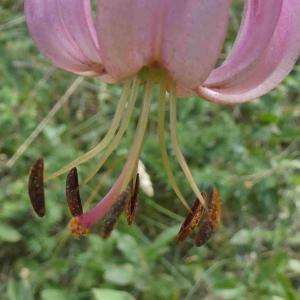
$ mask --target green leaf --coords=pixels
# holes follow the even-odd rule
[[[7,290],[7,295],[9,300],[18,300],[19,289],[19,285],[15,280],[11,279],[8,281]]]
[[[229,279],[224,281],[216,283],[212,288],[215,294],[220,295],[222,298],[227,299],[238,299],[245,293],[246,289],[246,288],[239,280],[233,279]]]
[[[158,293],[162,298],[163,299],[170,299],[170,296],[180,288],[180,284],[179,284],[175,281],[174,277],[166,274],[157,274],[152,280],[148,282],[147,287],[150,287]]]
[[[289,300],[299,300],[299,295],[295,289],[293,287],[290,280],[283,275],[282,274],[278,274],[277,277],[279,283],[280,283],[283,290],[284,295],[284,299]]]
[[[265,113],[267,114],[260,114],[262,115],[258,116],[258,119],[261,123],[266,124],[272,123],[277,124],[279,121],[279,117],[276,115],[269,113]]]
[[[107,289],[93,289],[92,292],[95,299],[96,300],[135,300],[130,294],[126,292],[113,290]],[[56,298],[55,300],[57,300]]]
[[[175,240],[180,228],[180,225],[175,225],[165,230],[160,234],[158,236],[149,248],[147,252],[147,257],[153,260],[155,260],[162,255],[170,251],[170,245],[169,245],[171,241]]]
[[[288,255],[286,252],[282,251],[283,252],[279,252],[272,256],[266,259],[260,264],[261,266],[261,270],[264,274],[265,278],[274,276],[274,274],[284,272],[288,269]]]
[[[122,235],[116,232],[115,233],[113,232],[112,236],[117,235],[117,246],[118,248],[130,262],[136,263],[140,262],[143,258],[142,254],[142,250],[140,249],[139,245],[135,239],[131,236],[127,234]]]
[[[113,266],[105,271],[104,275],[105,279],[118,285],[126,285],[130,284],[133,280],[134,276],[133,271],[134,273],[134,269],[132,265],[130,264],[124,264],[120,266]]]
[[[241,229],[241,230],[234,234],[234,236],[230,239],[230,243],[233,245],[237,245],[241,246],[248,245],[252,242],[252,232],[246,229]]]
[[[55,289],[46,289],[41,292],[41,299],[44,300],[68,300],[73,299],[75,298],[70,298],[70,295],[67,295],[63,290]]]
[[[33,300],[33,297],[32,292],[29,285],[28,286],[28,282],[22,281],[18,281],[11,279],[8,281],[7,292],[8,300]]]
[[[151,248],[156,248],[158,251],[159,249],[160,248],[165,248],[169,243],[171,241],[176,237],[179,231],[181,225],[175,225],[171,227],[162,232],[155,240],[151,246]]]
[[[22,237],[20,233],[15,229],[11,226],[5,223],[0,223],[0,239],[1,241],[12,242],[16,242],[22,239]]]
[[[289,259],[288,263],[290,270],[291,270],[295,272],[300,273],[300,260],[294,259]]]
[[[112,252],[115,246],[115,242],[114,239],[108,239],[104,241],[99,235],[93,234],[89,234],[87,238],[93,252],[99,254],[100,258],[104,260],[111,256],[111,252]]]

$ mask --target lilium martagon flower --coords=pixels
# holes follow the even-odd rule
[[[165,170],[176,194],[190,214],[193,212],[175,182],[168,157],[164,137],[164,116],[166,95],[168,91],[170,104],[170,133],[175,155],[196,197],[204,207],[208,207],[186,163],[179,146],[176,128],[176,104],[178,98],[197,95],[206,100],[222,104],[237,104],[259,97],[268,92],[281,82],[292,69],[298,57],[300,49],[300,0],[245,0],[241,25],[235,42],[229,55],[222,65],[215,69],[226,35],[231,5],[231,0],[98,0],[95,18],[92,18],[91,0],[25,0],[25,11],[27,24],[31,35],[36,45],[48,60],[58,67],[82,76],[93,77],[110,84],[124,83],[119,102],[111,126],[103,140],[94,148],[56,172],[46,177],[44,182],[69,171],[74,175],[74,168],[106,149],[101,158],[89,175],[79,185],[76,190],[69,190],[73,183],[68,185],[68,195],[78,195],[77,191],[94,176],[115,148],[126,130],[135,104],[139,87],[143,86],[143,96],[139,120],[133,142],[126,162],[121,173],[109,192],[94,208],[84,213],[80,210],[81,204],[76,201],[79,213],[71,219],[70,230],[76,236],[86,233],[95,223],[109,212],[118,199],[123,206],[125,197],[121,194],[128,189],[129,182],[136,178],[137,166],[147,127],[154,86],[158,85],[160,89],[158,119],[159,145]],[[42,172],[36,166],[44,167],[40,158],[38,163],[32,170],[30,194],[39,199],[31,202],[43,205],[44,199],[41,180],[36,176]],[[42,217],[46,209],[38,206],[37,210]],[[188,220],[193,220],[193,215],[189,215]],[[38,188],[34,191],[35,181]]]

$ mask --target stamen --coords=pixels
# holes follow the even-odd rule
[[[135,180],[133,177],[130,183],[131,193],[129,201],[127,202],[126,213],[126,217],[128,225],[132,225],[132,224],[134,221],[137,208],[137,204],[139,192],[140,183],[139,178],[139,174],[137,173]]]
[[[196,196],[200,201],[205,208],[207,208],[205,201],[202,196],[195,182],[187,164],[182,153],[180,149],[177,132],[177,110],[176,106],[177,106],[176,83],[175,81],[171,81],[170,86],[170,128],[171,138],[176,157],[188,181]]]
[[[111,208],[110,210],[107,214],[105,219],[102,231],[102,236],[105,240],[106,239],[110,236],[113,229],[114,229],[118,222],[123,211],[124,211],[125,207],[131,196],[131,188],[130,186],[125,190],[124,190],[114,203]]]
[[[80,185],[79,189],[91,179],[98,171],[103,165],[107,159],[115,149],[119,143],[127,128],[131,118],[133,110],[137,98],[139,83],[140,85],[140,80],[136,78],[135,77],[134,81],[131,95],[129,100],[127,109],[121,124],[119,128],[119,130],[109,146],[103,155],[100,160]]]
[[[92,209],[88,212],[78,217],[79,220],[82,227],[89,228],[105,215],[109,210],[118,196],[127,186],[131,178],[139,159],[140,154],[148,122],[151,104],[153,90],[154,84],[154,79],[150,76],[145,85],[142,106],[136,131],[133,143],[131,149],[124,167],[119,177],[114,185],[105,197]]]
[[[188,238],[191,234],[199,222],[202,215],[204,211],[204,207],[201,203],[198,198],[197,198],[192,208],[192,212],[188,213],[186,218],[181,227],[177,237],[177,242],[181,242]],[[203,198],[206,200],[206,193],[202,193]]]
[[[63,168],[47,177],[44,182],[48,181],[68,171],[74,167],[80,164],[93,157],[103,150],[107,146],[111,140],[117,129],[121,120],[129,93],[130,93],[130,89],[133,79],[131,78],[126,80],[124,85],[118,106],[112,122],[112,124],[109,130],[101,142],[95,147],[91,150],[75,160]]]
[[[161,81],[160,88],[159,104],[158,115],[158,125],[159,147],[160,145],[161,154],[164,166],[167,173],[168,178],[171,184],[173,189],[180,200],[186,208],[190,211],[190,207],[189,206],[176,183],[171,167],[170,161],[169,161],[167,152],[166,147],[164,135],[164,117],[166,98],[166,78],[165,78]]]
[[[28,186],[28,192],[30,200],[34,210],[38,216],[42,218],[45,214],[46,210],[45,204],[44,185],[43,175],[44,171],[44,162],[43,158],[39,158],[34,164],[30,170]]]
[[[76,168],[72,168],[69,172],[66,181],[66,195],[68,206],[69,209],[72,216],[75,217],[83,214],[82,206],[81,201],[80,194],[78,188],[78,175],[77,170]]]
[[[208,210],[206,213],[198,231],[195,238],[194,243],[195,246],[199,247],[205,244],[210,238],[217,228],[220,220],[221,210],[221,200],[220,195],[216,188],[213,188],[210,195],[210,200],[208,206]]]

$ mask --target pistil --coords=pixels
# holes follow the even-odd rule
[[[91,227],[108,212],[111,207],[115,201],[124,189],[128,186],[129,182],[132,177],[139,159],[146,130],[148,122],[153,90],[154,84],[154,80],[151,75],[145,84],[141,111],[133,143],[131,149],[124,167],[119,177],[114,185],[105,197],[92,209],[88,212],[82,215],[77,218],[81,226],[87,228]]]

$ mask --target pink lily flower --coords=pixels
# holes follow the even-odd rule
[[[246,0],[242,21],[237,38],[230,54],[220,67],[215,68],[226,36],[231,0],[98,0],[95,20],[92,19],[91,0],[25,0],[25,11],[28,27],[34,41],[45,57],[58,67],[83,76],[97,77],[102,81],[109,83],[125,82],[118,107],[110,129],[104,139],[95,148],[45,179],[46,181],[66,172],[107,148],[100,161],[80,186],[87,182],[98,170],[116,147],[128,124],[140,83],[144,82],[144,94],[140,117],[135,136],[126,164],[115,184],[101,202],[88,212],[75,218],[71,224],[71,231],[76,234],[84,233],[110,210],[113,204],[135,174],[146,130],[154,84],[160,86],[158,132],[163,161],[173,189],[185,206],[189,208],[174,179],[166,151],[164,137],[164,111],[167,91],[169,92],[170,108],[170,126],[172,142],[176,156],[197,198],[206,205],[179,148],[176,126],[176,102],[178,97],[198,95],[202,98],[213,102],[230,104],[241,103],[259,97],[268,92],[281,82],[292,69],[300,53],[300,0]]]

